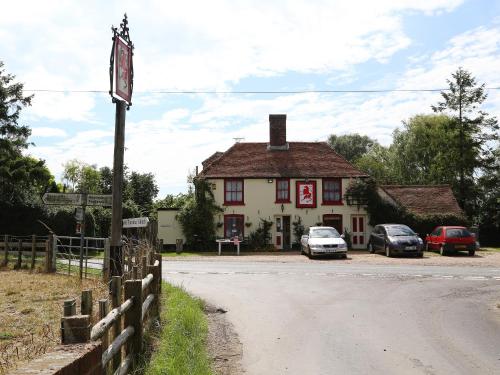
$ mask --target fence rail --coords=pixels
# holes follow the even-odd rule
[[[76,315],[64,316],[61,321],[61,339],[64,344],[77,343],[101,340],[103,350],[101,361],[104,374],[126,374],[132,367],[138,354],[142,351],[143,331],[153,320],[158,318],[160,309],[161,273],[161,255],[155,252],[153,248],[147,247],[145,251],[134,250],[134,254],[128,260],[129,272],[125,272],[123,276],[114,276],[110,281],[110,300],[99,300],[99,320],[94,325],[90,324],[90,315],[85,315],[82,308],[82,315]],[[108,312],[108,305],[113,308]],[[141,274],[140,278],[133,277]],[[82,292],[82,303],[84,298]],[[87,298],[90,293],[86,293]]]

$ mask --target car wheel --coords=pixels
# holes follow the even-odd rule
[[[385,248],[385,253],[387,257],[392,257],[392,255],[393,255],[391,250],[389,246],[386,243]]]
[[[475,254],[475,250],[469,250],[468,254],[469,252],[469,256],[474,256]]]
[[[416,257],[421,258],[423,257],[423,251],[421,251],[417,253]]]
[[[375,251],[371,242],[369,242],[368,245],[368,249],[369,253],[372,253],[372,255]]]
[[[310,259],[314,259],[314,257],[309,246],[308,247],[308,254],[307,254],[309,258]]]
[[[446,254],[445,248],[443,244],[441,244],[439,250],[441,256],[447,255]]]

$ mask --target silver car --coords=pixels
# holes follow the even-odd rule
[[[339,255],[345,259],[347,256],[347,244],[335,228],[323,226],[319,226],[315,227],[310,227],[307,232],[301,238],[301,253],[306,254],[311,258],[317,255]]]

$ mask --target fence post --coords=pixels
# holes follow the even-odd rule
[[[125,313],[124,322],[124,327],[132,326],[134,329],[134,335],[129,340],[126,346],[126,355],[131,354],[134,363],[136,357],[142,350],[143,331],[142,316],[142,280],[127,280],[125,283],[124,293],[125,293],[124,299],[133,298],[133,306]]]
[[[6,266],[8,265],[9,246],[9,237],[8,235],[4,235],[4,260],[3,265]]]
[[[22,263],[22,239],[19,239],[18,242],[18,256],[16,266],[15,268],[17,269],[21,269]]]
[[[103,276],[104,282],[108,282],[110,278],[109,276],[110,254],[110,241],[109,237],[104,240],[104,249],[103,270]]]
[[[92,296],[92,290],[83,290],[81,296],[81,314],[84,315],[88,315],[92,316],[93,305]]]
[[[113,309],[121,305],[121,276],[113,276],[111,280],[110,287],[111,304],[111,308]],[[122,319],[120,317],[113,326],[112,333],[110,339],[111,342],[113,342],[117,336],[121,333],[122,327],[121,323]],[[121,361],[121,352],[115,355],[112,362],[112,368],[111,372],[113,373],[120,367]]]
[[[69,299],[64,301],[63,306],[63,316],[66,317],[76,315],[76,299],[72,298],[74,299]]]
[[[57,258],[57,237],[55,234],[51,234],[52,241],[51,244],[52,245],[51,252],[52,268],[52,272],[57,272],[57,262],[56,264]]]
[[[141,264],[142,278],[145,278],[147,275],[147,256],[143,256],[141,260],[142,261]]]
[[[160,254],[156,254],[156,258],[159,262],[159,269],[158,290],[159,295],[161,295],[162,287],[162,255]]]
[[[153,280],[151,284],[149,289],[150,291],[154,296],[154,302],[152,308],[152,310],[150,316],[157,317],[159,316],[159,292],[158,288],[159,280],[159,265],[155,266],[156,265],[152,265],[148,266],[148,273],[151,273],[153,276]]]
[[[100,320],[106,317],[108,313],[108,299],[101,299],[98,301],[99,305],[99,318]],[[106,330],[101,338],[101,343],[103,353],[108,347],[109,345],[109,330]],[[105,375],[109,374],[109,361],[108,363],[103,369],[103,375]]]
[[[90,341],[90,332],[91,328],[90,323],[90,315],[72,315],[70,316],[65,316],[61,318],[61,340],[62,344],[67,344],[84,343]],[[66,309],[66,300],[64,306]]]
[[[34,234],[33,233],[32,237],[31,262],[31,270],[34,270],[35,266],[36,250],[36,235]]]

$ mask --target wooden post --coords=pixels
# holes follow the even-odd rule
[[[156,257],[159,262],[159,273],[158,288],[158,292],[161,296],[162,286],[162,255],[158,253]]]
[[[159,282],[159,265],[152,265],[148,266],[148,273],[151,273],[153,276],[153,280],[149,288],[150,292],[154,295],[154,303],[151,312],[148,316],[158,317],[159,315],[159,290],[158,286]]]
[[[81,314],[84,315],[88,315],[92,316],[93,305],[92,296],[92,290],[83,290],[81,296]]]
[[[67,344],[84,343],[90,340],[90,315],[73,315],[75,316],[63,317],[61,320],[61,338],[62,344]]]
[[[66,317],[76,315],[76,299],[72,298],[74,299],[69,299],[64,301],[63,308],[63,316]]]
[[[21,269],[22,263],[22,239],[19,239],[18,242],[18,257],[16,267],[16,269]]]
[[[121,305],[121,293],[122,287],[121,280],[121,276],[113,276],[111,280],[110,289],[111,305],[112,309],[113,309]],[[110,341],[113,342],[116,337],[121,333],[122,328],[121,319],[118,319],[114,325],[111,334]],[[121,361],[121,353],[117,353],[114,357],[112,363],[112,368],[111,372],[113,373],[119,368]]]
[[[57,237],[55,234],[51,233],[50,235],[51,239],[51,246],[52,244],[51,253],[51,261],[52,263],[51,272],[57,272]]]
[[[3,265],[6,266],[8,265],[9,249],[9,237],[8,235],[4,235],[4,260]]]
[[[100,320],[106,317],[108,313],[108,300],[106,299],[100,299],[99,302],[99,318]],[[101,338],[102,350],[104,351],[108,348],[109,342],[109,331],[107,330]],[[108,374],[108,370],[109,366],[107,365],[103,370],[103,374]]]
[[[31,262],[31,270],[34,270],[35,266],[36,250],[36,235],[33,234],[32,237]]]
[[[145,278],[147,275],[147,256],[143,256],[142,259],[141,268],[142,274],[142,278]]]
[[[142,316],[142,280],[129,280],[125,282],[124,295],[125,293],[124,299],[133,298],[133,306],[125,313],[124,322],[124,327],[132,326],[134,329],[134,334],[127,344],[126,349],[126,355],[131,354],[131,357],[135,358],[142,350],[143,331]]]

